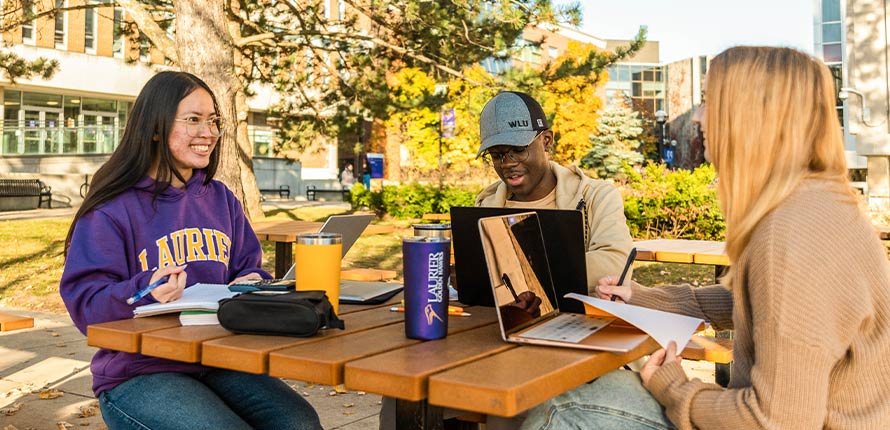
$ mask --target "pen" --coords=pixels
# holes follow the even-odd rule
[[[463,312],[464,308],[457,306],[449,305],[448,307],[448,311],[451,312]],[[405,302],[406,301],[402,300],[400,302],[401,306],[398,307],[402,308],[404,307]]]
[[[448,313],[449,316],[471,316],[471,314],[462,310],[462,308],[449,306]],[[396,306],[394,307],[390,307],[390,312],[405,312],[404,306]]]
[[[637,252],[636,248],[632,248],[628,256],[626,263],[620,276],[617,285],[622,285],[628,272],[628,271],[635,259]],[[615,301],[620,297],[614,294],[611,297],[611,301]]]
[[[163,277],[152,283],[132,296],[131,298],[127,299],[127,304],[131,305],[140,300],[150,293],[152,290],[166,282],[169,278],[169,276],[163,276]]]
[[[505,273],[503,273],[502,276],[502,280],[513,296],[515,301],[519,302],[519,298],[510,280],[509,276]]]

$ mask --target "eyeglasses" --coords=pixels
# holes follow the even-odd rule
[[[202,126],[206,126],[211,136],[216,137],[220,136],[225,126],[223,119],[219,117],[216,117],[205,120],[201,120],[195,116],[182,119],[177,118],[173,120],[177,122],[185,123],[187,134],[192,137],[199,137],[200,135]]]
[[[526,161],[529,157],[530,152],[528,150],[528,146],[523,146],[521,147],[514,147],[506,151],[500,151],[496,152],[490,151],[485,152],[481,156],[484,162],[490,165],[502,164],[507,157],[511,160],[518,163]]]

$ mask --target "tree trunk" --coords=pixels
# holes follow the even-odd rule
[[[180,69],[197,75],[209,85],[216,95],[221,115],[228,125],[222,139],[220,166],[215,176],[228,186],[242,203],[250,220],[258,220],[264,217],[260,203],[260,197],[252,162],[253,148],[248,138],[247,127],[247,117],[248,109],[244,87],[236,72],[236,59],[240,57],[228,28],[229,24],[224,7],[224,0],[192,0],[174,2],[177,29],[175,38]]]

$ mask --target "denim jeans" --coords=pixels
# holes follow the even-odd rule
[[[552,399],[532,409],[521,427],[522,430],[566,429],[657,430],[666,430],[675,428],[665,415],[663,409],[642,385],[639,375],[635,372],[619,369]]]
[[[319,418],[312,406],[300,395],[280,380],[266,376],[223,370],[213,370],[197,374],[163,373],[137,376],[110,390],[101,393],[99,397],[100,407],[104,420],[109,429],[132,429],[149,430],[186,429],[190,430],[207,429],[321,429]]]

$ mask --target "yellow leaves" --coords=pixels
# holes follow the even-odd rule
[[[46,400],[53,399],[64,396],[64,392],[57,389],[51,389],[42,391],[38,395],[39,399]]]
[[[87,418],[92,417],[98,415],[100,411],[98,401],[94,401],[88,404],[80,406],[78,416],[80,418]]]

